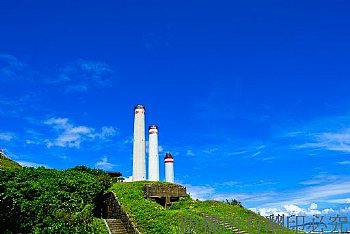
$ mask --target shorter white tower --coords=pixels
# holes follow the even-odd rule
[[[167,182],[174,183],[174,160],[172,155],[168,152],[167,151],[165,158],[164,157],[165,167],[165,181]]]
[[[159,162],[158,143],[158,127],[155,125],[151,125],[149,128],[149,172],[148,170],[149,177],[149,181],[159,181]]]

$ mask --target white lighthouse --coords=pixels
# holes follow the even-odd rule
[[[145,108],[141,105],[137,105],[134,109],[135,118],[134,121],[134,129],[133,152],[133,181],[141,181],[146,180],[146,175],[145,142]]]
[[[149,169],[148,173],[149,181],[159,181],[159,161],[158,142],[158,127],[155,125],[151,125],[149,128],[149,163],[148,165]]]
[[[167,182],[174,183],[174,160],[172,155],[168,152],[167,151],[165,158],[164,157],[165,167],[165,181]]]

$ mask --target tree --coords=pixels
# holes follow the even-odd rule
[[[111,179],[103,170],[92,169],[82,166],[71,169],[62,171],[42,167],[36,168],[24,168],[20,170],[0,170],[0,233],[5,233],[9,231],[13,233],[28,233],[32,232],[39,233],[43,232],[46,233],[94,233],[93,218],[93,213],[95,206],[96,197],[100,196],[111,184]]]

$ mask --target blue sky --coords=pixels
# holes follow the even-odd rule
[[[177,182],[186,185],[192,196],[203,199],[238,199],[246,206],[262,213],[277,212],[326,213],[332,211],[346,213],[350,211],[350,66],[350,29],[349,1],[192,1],[47,1],[1,1],[0,6],[0,145],[11,158],[25,165],[41,165],[62,169],[82,165],[120,171],[127,177],[131,175],[132,161],[133,106],[143,104],[146,108],[146,123],[158,125],[162,158],[168,150],[175,156],[175,175]],[[161,178],[165,177],[161,163]]]

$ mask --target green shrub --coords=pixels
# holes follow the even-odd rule
[[[0,233],[8,232],[17,233],[21,232],[26,233],[98,233],[96,223],[94,223],[93,214],[95,206],[94,199],[110,187],[110,180],[107,174],[102,171],[97,171],[93,169],[81,170],[71,169],[62,171],[40,167],[38,168],[24,168],[20,170],[4,170],[0,171]]]

